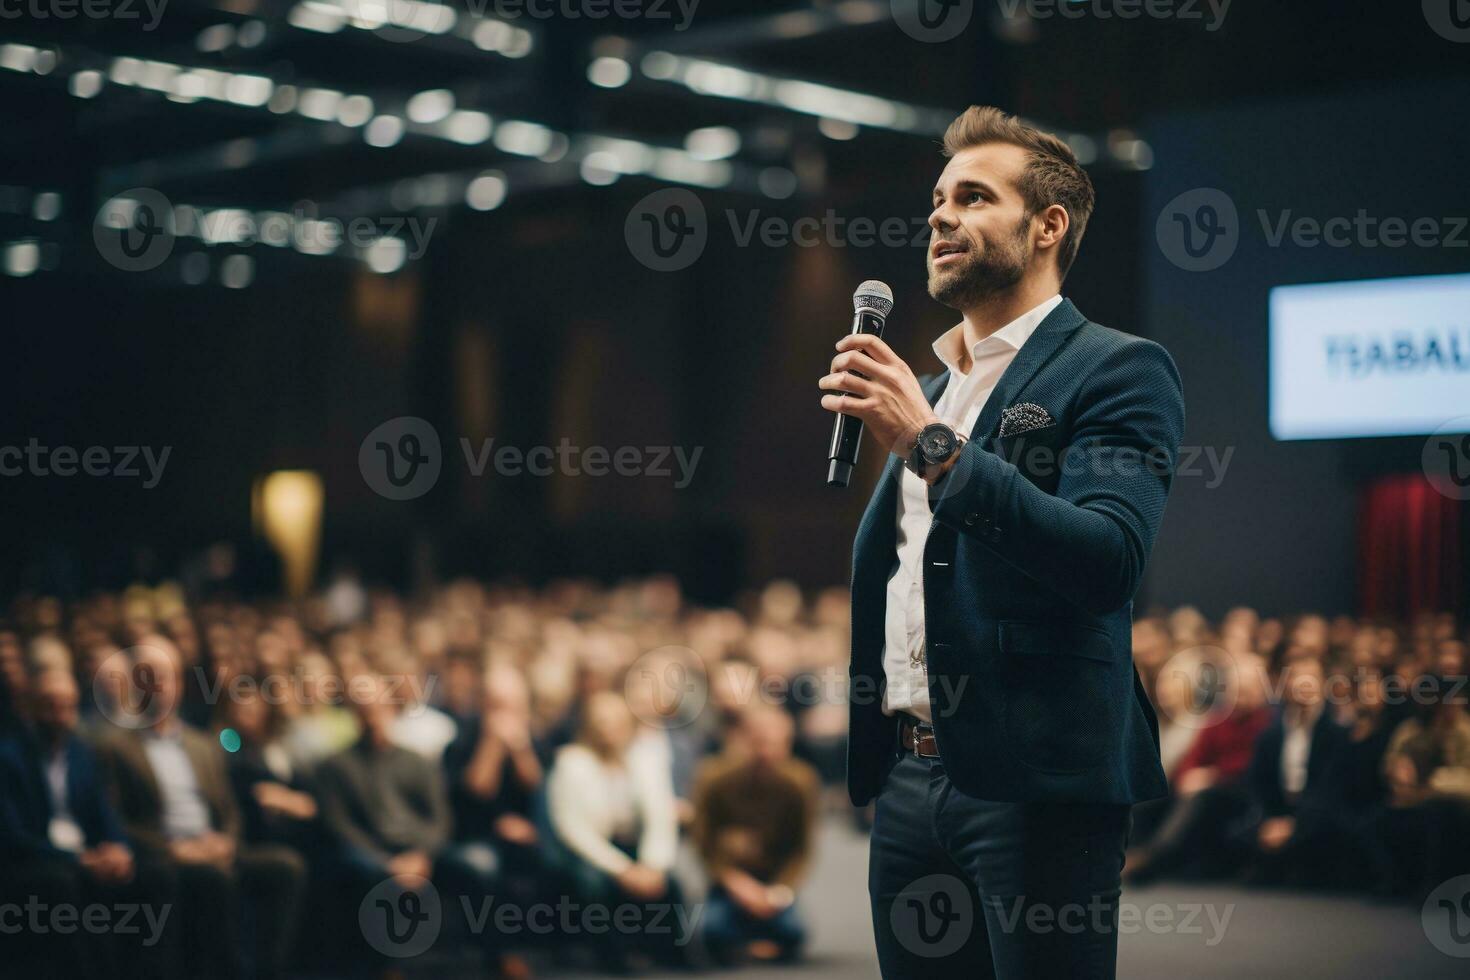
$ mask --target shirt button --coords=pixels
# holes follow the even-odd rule
[[[979,519],[979,515],[975,513],[967,513],[963,519],[965,526],[973,526]]]

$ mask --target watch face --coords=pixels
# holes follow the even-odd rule
[[[957,440],[953,430],[944,425],[931,425],[921,432],[918,442],[921,453],[930,463],[939,463],[946,459],[953,453]]]

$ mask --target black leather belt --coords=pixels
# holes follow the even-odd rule
[[[906,714],[899,714],[899,743],[902,748],[920,758],[939,758],[939,751],[932,725],[918,720]]]

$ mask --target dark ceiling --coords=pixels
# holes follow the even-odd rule
[[[953,41],[923,44],[899,26],[908,0],[801,1],[703,0],[688,16],[674,0],[458,0],[452,27],[442,35],[391,26],[371,30],[342,23],[344,9],[369,24],[382,4],[400,21],[443,12],[398,0],[220,0],[168,0],[156,17],[143,0],[92,0],[113,17],[59,16],[69,0],[28,0],[7,8],[0,41],[40,49],[22,69],[0,70],[0,183],[65,190],[87,202],[83,215],[116,190],[144,184],[199,203],[279,208],[304,198],[331,202],[360,187],[388,189],[401,178],[504,167],[511,193],[578,184],[576,161],[592,148],[576,144],[554,164],[506,152],[495,138],[478,142],[470,116],[468,145],[410,129],[389,148],[368,145],[368,126],[307,118],[295,106],[283,112],[190,94],[175,76],[151,91],[116,60],[130,58],[267,78],[278,100],[287,86],[369,96],[374,115],[399,115],[416,92],[447,88],[459,111],[542,124],[557,132],[631,138],[656,147],[680,148],[691,129],[722,125],[740,131],[740,150],[729,163],[730,187],[757,190],[766,167],[796,174],[802,192],[878,179],[885,163],[912,153],[914,140],[934,140],[933,125],[902,133],[864,125],[850,152],[834,152],[812,113],[694,92],[675,81],[648,77],[645,55],[652,51],[947,111],[985,100],[1096,141],[1099,166],[1116,165],[1107,140],[1145,129],[1152,114],[1411,78],[1438,78],[1466,71],[1470,49],[1435,34],[1418,3],[1361,7],[1313,2],[1278,4],[1151,0],[1168,17],[1123,17],[1143,3],[1061,3],[1051,0],[950,1],[970,23]],[[632,66],[628,83],[607,89],[589,82],[589,63],[609,54]],[[317,113],[346,119],[359,110],[343,104]],[[748,84],[748,76],[713,79],[705,88]],[[642,16],[593,19],[585,14],[622,9]],[[312,19],[340,26],[329,34],[299,26]]]

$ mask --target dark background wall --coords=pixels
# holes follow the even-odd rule
[[[1181,478],[1173,490],[1150,576],[1152,597],[1163,603],[1195,602],[1212,615],[1240,602],[1280,612],[1298,608],[1349,612],[1354,601],[1357,490],[1376,475],[1419,470],[1422,438],[1276,442],[1267,427],[1267,296],[1274,285],[1470,271],[1470,248],[1349,247],[1270,245],[1257,213],[1264,209],[1273,228],[1284,212],[1313,218],[1354,217],[1361,208],[1377,219],[1470,216],[1470,187],[1463,164],[1470,156],[1470,137],[1452,106],[1464,104],[1470,85],[1442,82],[1414,86],[1370,87],[1340,96],[1278,101],[1160,118],[1146,128],[1156,153],[1171,164],[1150,174],[1141,220],[1150,246],[1144,250],[1148,333],[1168,347],[1182,370],[1188,410],[1187,444],[1233,452],[1224,483],[1211,490],[1203,477]],[[1209,272],[1183,272],[1154,243],[1155,222],[1167,202],[1196,187],[1217,187],[1234,199],[1241,221],[1239,247],[1223,267]]]

